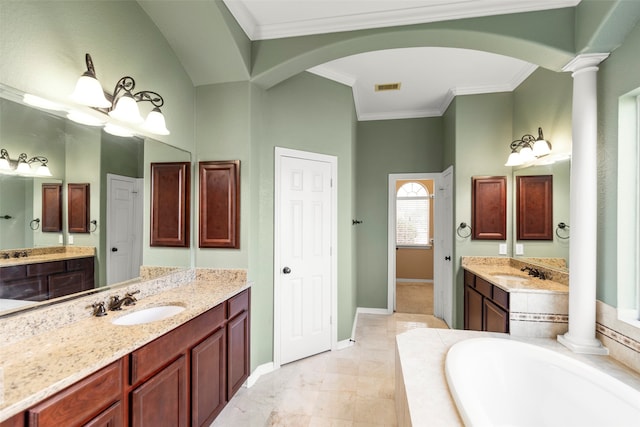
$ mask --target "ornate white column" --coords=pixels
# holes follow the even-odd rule
[[[569,261],[569,328],[566,334],[558,336],[558,341],[576,353],[608,354],[608,350],[595,338],[596,308],[597,211],[597,65],[609,56],[607,54],[588,54],[578,56],[564,67],[563,71],[572,72],[573,83],[572,132],[572,152],[570,182],[570,217],[571,233]]]

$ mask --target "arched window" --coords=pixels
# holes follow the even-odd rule
[[[398,189],[396,197],[396,246],[428,246],[430,243],[429,227],[430,219],[429,215],[430,209],[430,197],[428,189],[419,182],[407,182]]]

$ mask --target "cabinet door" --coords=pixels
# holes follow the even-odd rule
[[[123,427],[123,411],[121,402],[116,402],[116,403],[103,412],[92,420],[84,425],[83,427]]]
[[[249,321],[248,312],[245,311],[229,321],[227,325],[228,345],[228,358],[227,377],[228,381],[227,392],[228,401],[240,388],[249,375]]]
[[[71,233],[89,233],[90,209],[90,184],[86,183],[68,183],[68,213],[68,231]]]
[[[467,330],[483,331],[483,296],[478,292],[469,286],[465,286],[464,305],[464,328]]]
[[[224,407],[227,401],[225,388],[226,382],[226,336],[225,329],[221,328],[201,343],[192,349],[191,356],[191,389],[192,411],[192,427],[208,426]]]
[[[62,185],[54,183],[44,183],[42,186],[42,223],[41,227],[43,232],[58,232],[62,231]]]
[[[504,310],[486,298],[484,301],[484,318],[485,330],[491,332],[496,332],[509,333],[509,316],[508,312]]]
[[[517,240],[553,240],[553,228],[552,224],[553,220],[553,175],[536,175],[532,176],[516,176],[516,204]]]
[[[184,247],[190,247],[189,235],[190,225],[189,217],[190,209],[190,162],[177,162],[173,163],[151,163],[151,246]]]
[[[199,204],[200,208],[199,217],[199,248],[239,248],[239,230],[240,226],[239,215],[239,195],[240,161],[211,161],[199,163]]]
[[[181,356],[153,377],[134,390],[131,394],[131,419],[133,427],[186,427],[188,422],[187,396],[188,392],[187,383],[187,374],[188,370],[185,356]]]
[[[61,273],[48,276],[49,298],[54,298],[79,292],[88,289],[84,287],[85,283],[85,274],[81,271],[77,271],[75,272]]]
[[[492,177],[472,177],[472,239],[498,240],[506,240],[506,176],[494,176]]]

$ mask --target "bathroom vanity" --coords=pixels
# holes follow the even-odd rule
[[[141,294],[136,305],[127,307],[121,312],[109,311],[107,316],[85,318],[45,334],[40,334],[0,348],[4,378],[4,400],[0,403],[0,427],[49,426],[160,426],[208,426],[249,376],[249,336],[250,290],[246,280],[236,278],[229,281],[205,279],[196,279],[153,295]],[[171,304],[186,307],[183,311],[169,318],[148,323],[123,326],[112,323],[115,319],[137,310]],[[124,288],[104,294],[122,294]],[[84,304],[79,299],[70,303]]]
[[[462,264],[464,271],[464,329],[471,330],[509,333],[516,336],[533,337],[553,337],[566,332],[568,327],[568,273],[557,269],[535,266],[513,258],[497,257],[463,257]],[[522,268],[534,268],[536,272],[544,275],[546,279],[530,275]]]

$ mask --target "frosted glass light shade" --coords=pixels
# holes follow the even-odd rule
[[[154,108],[149,114],[143,126],[144,129],[152,133],[160,135],[169,135],[170,133],[166,126],[165,118],[159,108]]]
[[[113,110],[109,112],[110,116],[118,120],[129,123],[136,124],[142,123],[144,120],[140,114],[137,103],[133,97],[128,94],[126,94],[118,99]]]
[[[71,111],[67,116],[67,118],[77,123],[78,123],[90,126],[101,126],[106,122],[103,120],[101,120],[89,114],[81,112],[75,111]]]
[[[110,134],[115,136],[126,137],[131,137],[135,135],[129,130],[121,126],[115,125],[111,123],[107,123],[104,128],[104,131]]]
[[[543,156],[549,154],[551,151],[549,144],[546,140],[540,140],[540,139],[535,142],[533,149],[533,154],[537,157]]]
[[[21,174],[31,174],[32,172],[30,165],[28,163],[21,161],[17,164],[16,173]]]
[[[509,156],[507,161],[504,166],[519,166],[523,164],[524,163],[521,158],[520,154],[517,152],[512,152]]]
[[[106,108],[111,107],[111,103],[105,98],[103,90],[99,82],[96,78],[87,75],[83,75],[78,80],[74,91],[70,96],[71,99],[76,102],[87,106],[101,108]]]
[[[35,171],[35,174],[39,176],[46,176],[48,177],[52,176],[52,175],[47,165],[41,165],[40,166],[39,165]]]
[[[8,159],[2,158],[0,158],[0,170],[10,171],[11,169],[10,163],[9,163]]]
[[[530,147],[526,146],[527,147],[523,147],[520,151],[520,156],[523,163],[526,163],[535,159],[535,157],[533,151]]]

